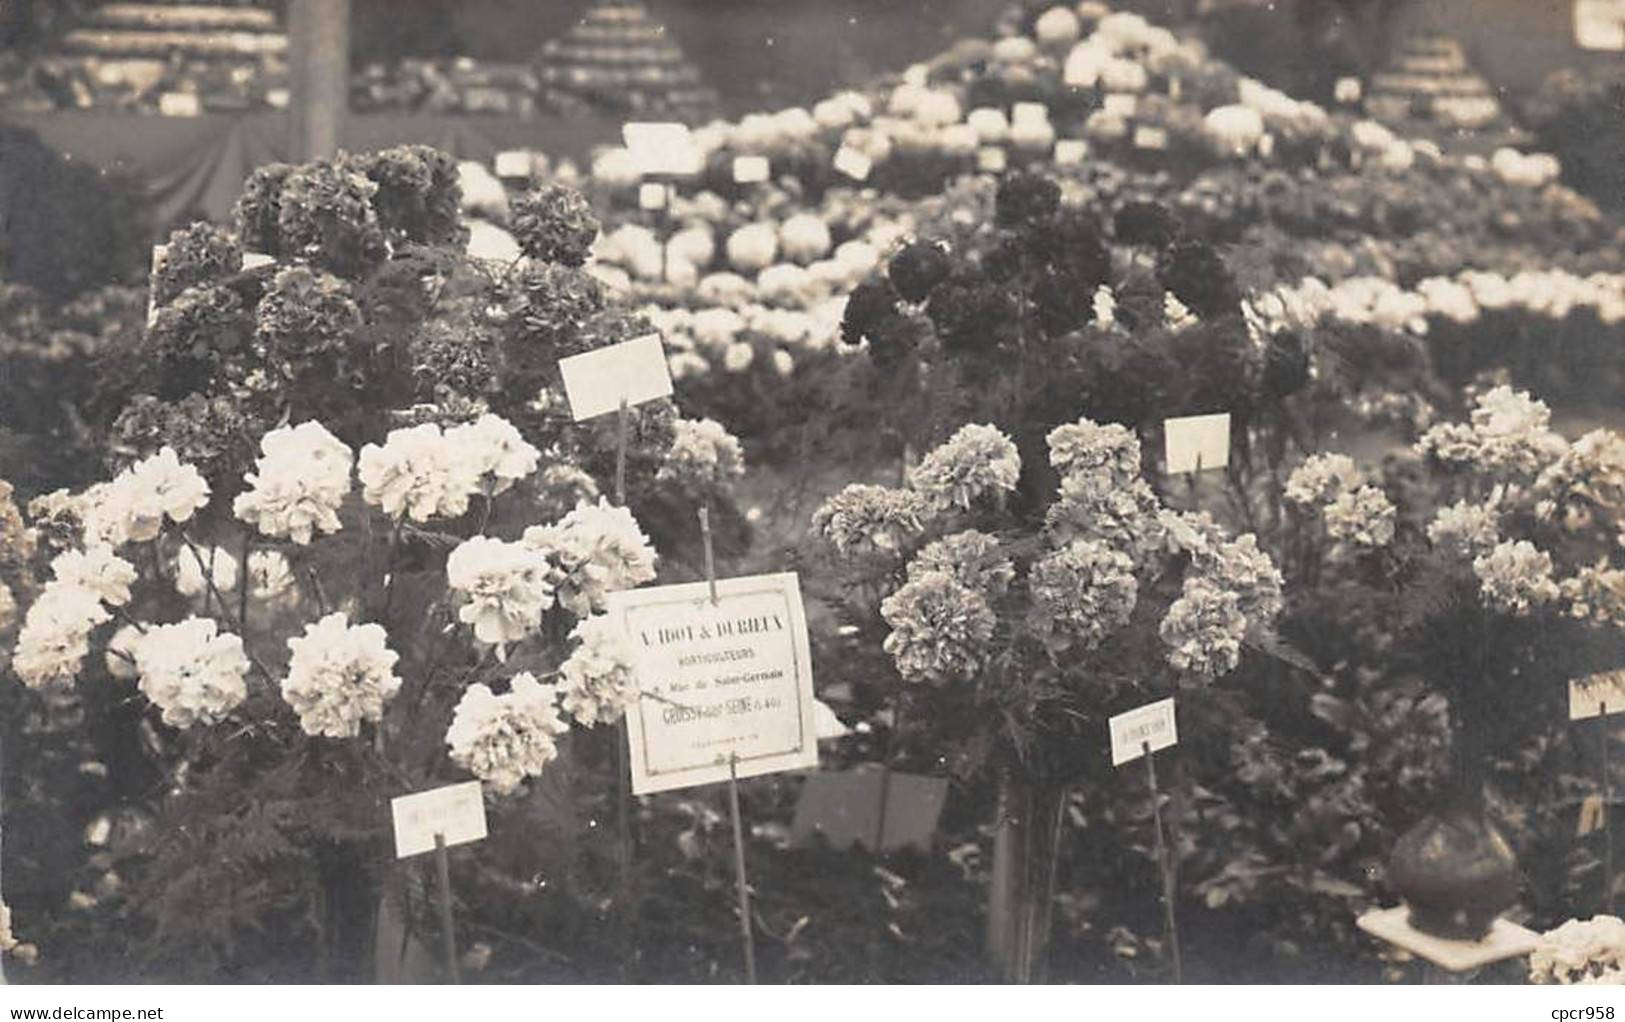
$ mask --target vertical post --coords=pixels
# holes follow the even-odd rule
[[[439,902],[444,953],[450,984],[461,984],[456,945],[449,874],[449,858],[443,833],[435,833],[435,854],[439,891]]]
[[[342,124],[347,112],[351,0],[290,0],[288,23],[292,78],[290,151],[296,160],[329,159],[337,153]]]
[[[632,914],[630,903],[632,888],[631,785],[630,773],[628,722],[624,711],[618,723],[617,741],[617,811],[618,867],[619,873],[616,903],[619,922],[623,976],[631,951],[630,933]],[[614,490],[616,506],[626,506],[626,467],[629,427],[629,406],[624,396],[618,406]]]
[[[729,753],[729,789],[731,818],[734,843],[738,904],[747,978],[749,985],[755,985],[757,981],[754,954],[754,942],[748,890],[737,776],[737,753]]]
[[[616,453],[614,486],[615,490],[615,503],[619,506],[626,506],[626,467],[629,426],[629,409],[627,401],[623,398],[618,408]]]
[[[709,589],[709,597],[713,605],[718,604],[718,595],[716,581],[714,552],[710,521],[710,506],[708,501],[698,512],[701,530],[705,574]]]
[[[1147,741],[1142,746],[1146,763],[1153,810],[1157,857],[1162,883],[1166,930],[1168,935],[1176,984],[1182,984],[1182,964],[1175,910],[1175,894],[1172,871],[1168,856],[1160,805],[1160,792],[1157,784],[1153,753]]]
[[[1607,722],[1608,706],[1602,702],[1599,706],[1599,720],[1601,751],[1602,797],[1604,843],[1604,869],[1605,899],[1608,915],[1615,915],[1615,880],[1611,826],[1611,777],[1609,751],[1610,736]]]

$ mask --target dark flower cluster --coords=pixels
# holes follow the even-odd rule
[[[1301,389],[1309,381],[1310,357],[1307,347],[1300,334],[1290,331],[1280,331],[1272,337],[1266,350],[1263,378],[1263,385],[1266,393],[1273,398],[1285,397]]]
[[[1240,313],[1241,294],[1235,279],[1219,254],[1207,243],[1196,241],[1176,243],[1162,253],[1157,264],[1158,280],[1189,309],[1201,318],[1215,318]]]
[[[276,197],[278,249],[284,256],[302,258],[347,279],[360,277],[383,260],[387,253],[386,236],[371,202],[379,188],[372,180],[337,162],[317,162],[294,169],[283,181]]]
[[[224,229],[204,222],[199,222],[172,233],[152,280],[156,303],[166,303],[189,287],[220,282],[238,273],[242,263],[242,251],[235,238]]]
[[[1007,228],[1036,227],[1049,221],[1059,209],[1061,194],[1058,184],[1044,175],[1019,173],[1005,179],[998,190],[995,202],[995,220],[998,225]]]
[[[927,305],[926,312],[945,348],[957,352],[991,352],[1000,346],[1018,312],[1007,290],[978,273],[964,272],[951,277],[933,291]]]
[[[239,240],[245,249],[273,256],[282,256],[279,227],[280,205],[279,198],[283,183],[297,168],[290,164],[273,163],[256,168],[245,181],[243,190],[234,207],[233,218]]]
[[[888,263],[888,277],[897,294],[908,301],[918,303],[926,300],[932,290],[949,276],[951,265],[948,254],[940,244],[917,241],[905,245]]]
[[[510,204],[510,227],[523,252],[533,259],[575,267],[583,266],[600,231],[600,224],[587,200],[576,190],[558,185],[549,185],[516,197]]]
[[[498,373],[495,355],[490,344],[461,324],[432,321],[425,324],[412,339],[409,349],[413,372],[420,393],[440,402],[453,395],[476,397],[488,393],[495,387]]]
[[[345,282],[330,274],[296,265],[279,272],[258,305],[255,338],[259,356],[289,378],[301,371],[331,372],[336,361],[340,362],[364,319]]]
[[[1126,203],[1114,214],[1113,225],[1116,240],[1122,244],[1160,249],[1172,244],[1180,235],[1180,223],[1171,209],[1161,203],[1141,200]]]
[[[196,465],[212,486],[218,487],[239,475],[252,460],[257,438],[268,425],[255,420],[236,399],[195,393],[170,403],[148,395],[137,395],[126,406],[112,427],[107,454],[110,469],[116,472],[134,462],[150,456],[165,446],[173,448],[183,462]]]
[[[859,284],[849,297],[842,319],[842,340],[853,346],[868,341],[870,358],[876,366],[884,371],[894,369],[913,349],[913,341],[907,320],[898,308],[899,296],[887,279],[877,277]]]
[[[550,262],[532,262],[515,268],[503,284],[503,307],[510,334],[525,347],[537,349],[536,357],[558,357],[548,353],[576,333],[587,320],[604,309],[605,299],[601,285],[596,278],[579,269]]]
[[[349,165],[378,186],[372,202],[382,229],[392,238],[422,244],[463,244],[466,230],[460,218],[461,191],[456,159],[450,154],[425,145],[403,145],[362,156],[347,157]]]
[[[155,377],[155,389],[161,398],[177,398],[206,388],[228,361],[238,357],[248,350],[252,320],[241,296],[233,290],[216,285],[187,288],[171,302],[159,308],[147,333],[147,347],[154,357],[148,369]]]

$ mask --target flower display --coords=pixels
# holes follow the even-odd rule
[[[1134,563],[1127,555],[1098,542],[1076,540],[1034,563],[1028,585],[1032,599],[1030,616],[1050,650],[1063,650],[1075,645],[1087,650],[1097,647],[1128,622],[1137,603],[1138,585],[1134,572]]]
[[[1499,386],[1479,396],[1471,413],[1470,424],[1444,423],[1430,429],[1417,442],[1417,450],[1444,463],[1471,467],[1495,478],[1529,481],[1564,449],[1564,440],[1549,428],[1550,412],[1545,404],[1507,386]]]
[[[247,698],[246,676],[251,666],[239,636],[218,632],[214,620],[192,617],[178,623],[152,626],[133,648],[141,692],[162,711],[163,722],[178,728],[218,723]]]
[[[600,498],[597,505],[583,501],[557,524],[526,529],[523,544],[550,557],[555,569],[553,577],[558,603],[578,617],[604,612],[608,593],[629,589],[655,579],[657,554],[630,511]]]
[[[944,572],[925,572],[904,585],[881,604],[881,615],[892,629],[882,646],[892,656],[900,674],[906,681],[938,684],[967,679],[979,671],[985,660],[987,644],[994,632],[996,620],[987,600]]]
[[[679,419],[673,424],[674,437],[657,472],[657,481],[674,482],[691,489],[706,492],[728,485],[744,474],[743,452],[739,441],[720,424],[710,419],[695,420]]]
[[[1613,568],[1604,560],[1596,564],[1584,566],[1572,577],[1563,580],[1560,584],[1560,593],[1569,615],[1576,619],[1607,627],[1625,627],[1625,571]]]
[[[1488,553],[1473,559],[1473,569],[1479,580],[1481,593],[1486,603],[1495,610],[1517,616],[1527,615],[1534,606],[1556,599],[1560,589],[1552,577],[1553,567],[1551,556],[1525,540],[1500,542]]]
[[[369,443],[360,452],[359,473],[365,500],[392,517],[406,516],[420,522],[467,513],[470,497],[480,491],[480,465],[467,459],[458,445],[448,442],[440,427],[433,422],[391,431],[382,447]]]
[[[1345,491],[1324,508],[1323,514],[1328,536],[1338,543],[1356,548],[1375,549],[1387,546],[1394,539],[1396,508],[1380,488],[1368,485],[1352,491]]]
[[[970,424],[962,427],[947,441],[931,452],[908,473],[909,485],[940,512],[957,507],[968,511],[975,501],[988,494],[1000,495],[1014,491],[1020,474],[1020,458],[1014,443],[994,426]]]
[[[476,682],[463,693],[445,737],[452,761],[477,776],[498,795],[513,794],[528,778],[540,776],[546,765],[558,756],[556,739],[569,729],[559,714],[557,688],[542,684],[529,672],[514,675],[508,692],[498,696],[486,685]]]
[[[948,535],[925,546],[907,565],[908,579],[914,580],[931,573],[949,574],[966,587],[991,599],[1003,596],[1016,576],[1012,561],[1001,551],[997,538],[976,530],[965,530]]]
[[[1426,528],[1427,537],[1435,547],[1456,557],[1472,560],[1489,553],[1500,541],[1498,515],[1494,507],[1488,504],[1476,504],[1464,500],[1440,509]]]
[[[1283,490],[1283,498],[1291,503],[1310,508],[1326,505],[1348,493],[1358,480],[1359,474],[1353,460],[1346,455],[1332,453],[1312,455],[1290,474]]]
[[[1163,544],[1157,497],[1145,480],[1137,478],[1125,486],[1107,488],[1101,475],[1074,472],[1063,479],[1059,498],[1046,510],[1046,529],[1055,545],[1064,545],[1080,539],[1094,541],[1128,554],[1138,562]]]
[[[1064,480],[1079,476],[1089,481],[1083,484],[1100,492],[1130,486],[1141,477],[1141,450],[1138,438],[1128,428],[1115,424],[1098,425],[1086,419],[1058,427],[1047,435],[1051,464]]]
[[[385,705],[396,693],[403,682],[392,673],[399,656],[387,648],[387,636],[383,627],[376,624],[351,625],[346,614],[336,611],[307,626],[303,635],[286,640],[291,654],[287,674],[281,685],[283,697],[299,716],[301,727],[308,735],[340,738],[357,736],[362,721],[379,722]]]
[[[845,557],[866,554],[895,554],[913,537],[923,531],[925,520],[931,516],[931,510],[920,495],[912,491],[862,484],[850,484],[822,504],[812,516],[813,531]]]
[[[1176,670],[1210,678],[1224,675],[1235,669],[1240,662],[1241,644],[1247,630],[1247,619],[1241,610],[1238,594],[1221,588],[1201,575],[1185,579],[1181,595],[1171,606],[1160,627],[1159,633],[1167,648],[1167,660]]]
[[[115,554],[109,547],[93,546],[83,551],[70,549],[58,555],[51,564],[52,577],[60,584],[78,586],[91,592],[110,606],[124,606],[131,598],[131,587],[138,578],[135,567]]]
[[[1268,555],[1258,547],[1256,536],[1248,533],[1231,540],[1219,538],[1216,528],[1206,542],[1200,542],[1191,552],[1192,576],[1203,578],[1220,588],[1236,595],[1238,606],[1250,625],[1261,628],[1271,628],[1284,607],[1284,578]]]
[[[447,557],[447,587],[467,598],[458,615],[460,620],[473,626],[477,640],[501,648],[534,633],[540,627],[542,614],[554,604],[554,588],[551,577],[553,566],[546,554],[527,544],[477,536],[463,542]]]
[[[265,434],[260,443],[262,455],[256,462],[256,471],[245,475],[249,487],[235,498],[232,508],[237,517],[268,536],[287,538],[306,546],[317,533],[335,533],[342,527],[337,513],[351,488],[352,451],[317,422],[309,421],[295,426],[277,428]]]
[[[485,414],[473,422],[453,427],[445,431],[445,442],[455,458],[466,465],[478,477],[478,489],[489,497],[506,492],[515,482],[532,474],[539,463],[540,453],[528,443],[511,423],[497,415]]]
[[[1571,919],[1560,926],[1541,935],[1541,941],[1529,958],[1529,977],[1531,982],[1545,984],[1619,985],[1625,982],[1625,922],[1614,916],[1600,915],[1587,920]]]
[[[73,681],[89,651],[90,632],[111,617],[97,592],[74,583],[58,581],[47,584],[25,615],[11,660],[12,668],[25,685],[35,689]]]
[[[157,538],[166,520],[175,524],[183,524],[208,502],[209,486],[196,469],[180,462],[174,449],[165,447],[156,454],[127,468],[110,482],[99,485],[86,492],[81,511],[87,543],[101,542],[116,547],[128,542],[142,542]]]
[[[614,621],[605,615],[592,615],[580,619],[570,634],[574,644],[569,656],[559,668],[561,703],[563,712],[585,727],[619,720],[629,702],[637,696],[637,685],[630,652],[625,637]]]

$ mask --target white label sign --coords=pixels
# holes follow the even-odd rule
[[[274,264],[276,260],[268,254],[251,252],[244,252],[241,264],[242,270],[247,271]]]
[[[640,186],[639,193],[639,204],[641,209],[649,211],[664,209],[667,205],[668,189],[667,185],[660,183],[645,183]]]
[[[872,170],[872,161],[867,155],[855,149],[843,146],[837,152],[834,158],[834,166],[836,170],[849,177],[860,181],[867,180]]]
[[[1143,756],[1148,749],[1153,752],[1178,744],[1174,699],[1167,698],[1117,715],[1109,719],[1112,761],[1115,767]]]
[[[202,111],[198,95],[192,93],[170,92],[161,94],[159,98],[159,111],[162,116],[171,117],[199,117]]]
[[[1161,128],[1141,126],[1134,131],[1133,141],[1136,148],[1151,150],[1163,150],[1167,148],[1168,138],[1166,131]]]
[[[759,156],[737,156],[733,162],[733,180],[739,184],[767,182],[770,177],[770,164],[767,157]]]
[[[702,168],[703,160],[687,126],[676,122],[650,122],[646,123],[628,123],[623,126],[623,139],[640,173],[682,176],[697,174]]]
[[[1586,719],[1603,715],[1605,711],[1609,714],[1625,712],[1625,671],[1611,671],[1569,681],[1569,715],[1571,720]]]
[[[580,421],[618,410],[622,402],[632,406],[671,395],[673,390],[669,367],[660,336],[652,334],[637,339],[560,360],[559,365],[574,419]]]
[[[1012,124],[1038,124],[1049,123],[1049,109],[1045,104],[1036,102],[1017,102],[1012,108]]]
[[[1584,49],[1608,51],[1625,51],[1625,0],[1574,0],[1574,29],[1576,45]]]
[[[494,160],[494,172],[498,178],[529,178],[532,174],[532,158],[530,152],[523,150],[510,150],[496,153]]]
[[[1179,473],[1206,470],[1225,467],[1228,463],[1230,440],[1230,413],[1171,418],[1165,421],[1165,449],[1166,473]]]
[[[641,696],[627,709],[633,792],[639,795],[727,780],[732,759],[739,778],[817,766],[817,737],[809,645],[797,575],[790,573],[718,580],[715,604],[705,582],[610,593],[607,610],[624,630],[632,651]]]
[[[436,834],[442,836],[447,847],[482,840],[488,835],[481,781],[471,781],[395,798],[391,802],[397,857],[402,858],[434,850]]]
[[[1087,144],[1084,140],[1070,139],[1064,139],[1056,142],[1054,152],[1054,162],[1058,165],[1078,165],[1083,163],[1087,155]]]
[[[1104,99],[1103,108],[1106,113],[1114,116],[1127,118],[1134,116],[1137,110],[1137,96],[1133,94],[1123,94],[1115,93],[1106,95]]]
[[[978,170],[989,173],[1001,173],[1007,168],[1007,154],[1002,148],[994,147],[984,147],[978,151]]]

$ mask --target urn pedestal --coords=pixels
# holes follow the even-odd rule
[[[1399,838],[1391,855],[1388,870],[1390,880],[1410,908],[1410,924],[1419,931],[1447,939],[1478,940],[1486,936],[1499,914],[1516,903],[1519,887],[1519,871],[1510,845],[1477,807],[1457,806],[1429,815]]]

